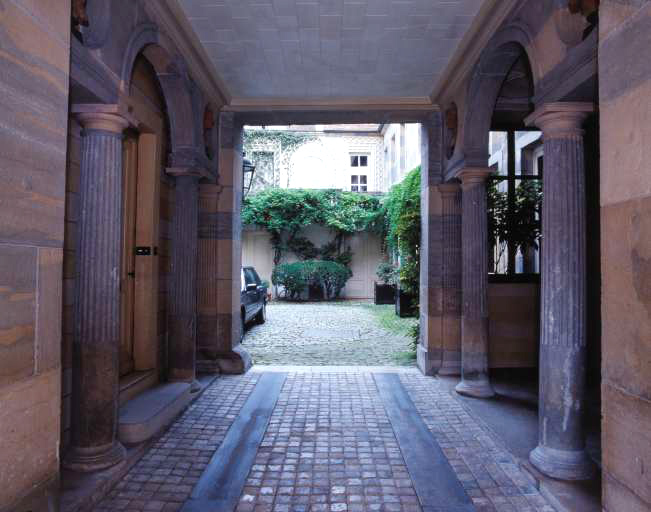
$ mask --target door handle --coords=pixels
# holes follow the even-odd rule
[[[130,277],[134,278],[135,276],[135,272],[129,272],[128,271],[127,276]]]

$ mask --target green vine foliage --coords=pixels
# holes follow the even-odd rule
[[[409,172],[402,182],[392,187],[384,203],[386,214],[386,236],[388,247],[397,250],[400,255],[401,265],[399,272],[399,282],[401,289],[414,295],[418,295],[419,287],[421,218],[420,213],[420,199],[421,177],[420,166]]]
[[[363,231],[378,231],[382,229],[383,210],[381,202],[378,197],[338,190],[268,189],[246,198],[243,205],[242,218],[244,224],[258,226],[270,233],[272,246],[274,250],[274,265],[278,265],[285,251],[290,251],[296,254],[300,259],[307,260],[319,257],[324,260],[335,261],[345,265],[349,264],[353,254],[345,246],[345,237]],[[334,240],[319,248],[299,233],[310,225],[320,225],[332,230],[335,235]]]
[[[493,266],[493,271],[497,271],[501,260],[504,256],[508,246],[507,241],[511,241],[514,249],[524,252],[528,249],[533,248],[538,249],[541,232],[540,216],[542,203],[542,180],[522,180],[515,189],[515,200],[511,209],[508,200],[508,192],[499,190],[499,180],[490,180],[487,189],[488,221],[488,229],[489,247],[497,249],[497,253],[494,257]]]

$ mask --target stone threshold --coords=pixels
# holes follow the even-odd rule
[[[200,389],[190,394],[190,384],[170,383],[152,388],[139,395],[120,408],[122,421],[122,412],[126,408],[127,413],[126,417],[130,422],[126,428],[126,434],[128,439],[137,439],[149,432],[149,436],[140,441],[131,444],[122,437],[122,423],[120,427],[120,440],[124,442],[127,452],[126,459],[118,465],[94,473],[82,473],[61,469],[60,512],[90,512],[142,457],[175,419],[215,381],[217,375],[207,375],[198,378]],[[152,395],[156,403],[148,406],[146,411],[137,411],[130,405],[145,395]],[[187,400],[185,399],[186,393],[185,385],[187,388]],[[146,400],[152,400],[151,396]]]
[[[250,371],[259,373],[268,372],[293,373],[411,373],[418,372],[417,366],[373,366],[351,365],[332,365],[328,366],[310,365],[267,365],[257,364],[252,366]]]
[[[601,479],[599,475],[588,481],[568,481],[558,480],[547,476],[538,471],[528,460],[520,460],[520,466],[525,474],[530,480],[532,485],[537,488],[542,496],[547,499],[557,512],[601,512]]]
[[[182,382],[175,382],[162,384],[146,390],[127,402],[119,408],[118,437],[123,444],[135,444],[143,442],[149,439],[168,425],[185,409],[192,399],[190,383]]]
[[[151,370],[139,371],[135,371],[121,378],[119,382],[119,406],[123,405],[144,391],[157,385],[158,381],[158,376],[156,370]]]

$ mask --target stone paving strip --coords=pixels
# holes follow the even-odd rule
[[[235,509],[243,489],[246,478],[253,464],[286,377],[284,373],[264,373],[259,378],[255,388],[240,411],[222,443],[215,453],[181,512],[231,512]]]
[[[409,351],[409,339],[404,336],[394,334],[382,328],[369,305],[341,303],[291,303],[275,302],[267,305],[267,319],[266,324],[251,326],[244,339],[243,346],[251,354],[254,364],[333,365],[381,365],[394,366],[399,363],[395,356]],[[404,364],[414,366],[416,362],[407,360]]]
[[[125,476],[93,510],[97,511],[118,511],[133,512],[152,511],[177,512],[188,498],[214,453],[220,445],[255,385],[261,374],[251,372],[243,376],[224,376],[217,379],[175,422],[153,445],[140,461],[133,466]]]
[[[515,458],[496,439],[480,421],[470,413],[460,401],[456,399],[448,388],[435,378],[425,377],[416,372],[405,372],[400,374],[400,378],[425,423],[434,436],[467,492],[471,496],[477,512],[554,512],[554,508],[549,505],[523,472]]]

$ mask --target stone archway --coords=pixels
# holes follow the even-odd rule
[[[482,53],[470,80],[466,96],[468,100],[465,106],[461,147],[463,166],[468,167],[485,167],[488,160],[488,137],[497,100],[501,89],[509,73],[518,60],[526,56],[534,86],[537,81],[535,50],[531,37],[526,27],[519,25],[511,25],[497,33]]]

